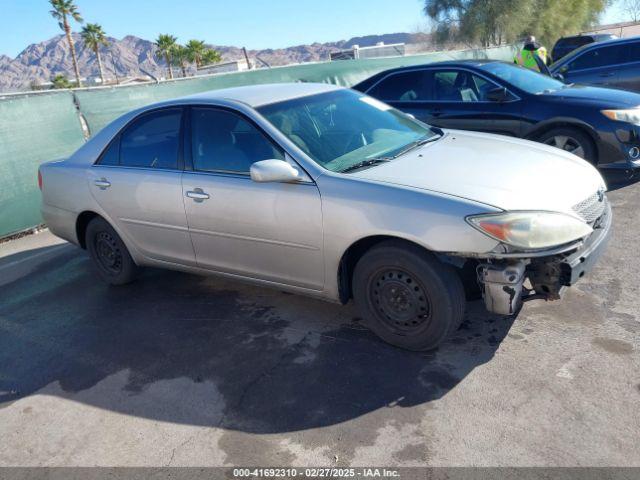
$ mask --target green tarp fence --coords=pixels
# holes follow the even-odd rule
[[[86,122],[89,134],[94,134],[115,118],[132,109],[159,101],[205,91],[242,85],[290,82],[321,82],[350,86],[376,73],[390,68],[455,59],[486,58],[511,61],[515,48],[506,46],[490,49],[438,52],[400,57],[314,63],[182,79],[151,84],[98,88],[59,92],[0,96],[0,237],[32,227],[42,222],[39,210],[40,197],[36,182],[38,164],[69,155],[82,144],[84,137],[80,114]]]
[[[11,98],[0,101],[0,237],[42,223],[39,208],[40,194],[37,184],[37,167],[43,162],[67,156],[82,145],[84,138],[71,92],[60,92],[52,95],[36,95]]]

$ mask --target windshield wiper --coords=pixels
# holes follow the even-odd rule
[[[362,161],[345,168],[345,169],[339,171],[339,173],[347,173],[355,170],[372,166],[376,164],[389,162],[391,159],[387,157],[381,157],[377,158],[373,158]]]
[[[435,141],[442,137],[442,133],[437,136],[436,135],[426,138],[425,138],[412,142],[392,157],[390,158],[394,159],[403,155],[414,149],[424,145],[431,142]]]

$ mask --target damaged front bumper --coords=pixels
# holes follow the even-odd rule
[[[559,299],[564,288],[571,286],[590,271],[604,252],[608,243],[611,231],[612,219],[611,206],[607,203],[604,213],[593,225],[594,230],[592,234],[578,244],[542,252],[497,254],[480,262],[477,268],[478,281],[481,287],[486,308],[491,312],[504,315],[511,315],[518,312],[524,301],[536,298],[551,300]],[[531,284],[525,288],[526,279]]]

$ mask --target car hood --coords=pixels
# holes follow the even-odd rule
[[[438,192],[468,199],[505,210],[536,210],[557,211],[573,214],[573,207],[606,186],[598,171],[586,161],[559,149],[528,141],[496,135],[462,131],[448,130],[441,139],[409,152],[392,161],[349,174],[359,178]]]
[[[614,107],[625,108],[636,107],[640,106],[640,94],[619,89],[594,87],[578,85],[571,86],[542,94],[545,98],[561,101],[571,100],[574,101],[582,101],[599,105],[602,108],[609,108]]]

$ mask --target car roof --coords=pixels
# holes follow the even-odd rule
[[[464,59],[460,60],[451,60],[418,64],[410,65],[388,69],[377,73],[363,80],[351,88],[362,91],[367,89],[381,78],[391,74],[418,69],[425,68],[445,66],[448,67],[480,67],[492,63],[510,63],[494,59]]]
[[[452,60],[410,65],[388,69],[373,76],[376,77],[382,75],[416,69],[417,68],[421,68],[445,66],[454,67],[480,67],[480,66],[492,63],[505,63],[500,60],[492,59],[464,59],[460,60]]]
[[[215,103],[216,100],[229,100],[246,104],[254,108],[265,105],[316,94],[337,90],[343,88],[335,85],[316,83],[277,83],[275,84],[262,84],[236,87],[214,90],[209,91],[175,99],[174,103],[192,102]]]
[[[596,39],[605,37],[616,36],[612,33],[585,33],[583,34],[574,35],[563,37],[557,40],[556,44],[569,40],[572,40],[580,38],[589,38]]]

